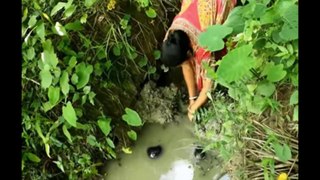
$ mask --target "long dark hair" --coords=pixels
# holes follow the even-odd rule
[[[161,60],[163,64],[169,67],[171,67],[179,65],[189,58],[190,51],[192,55],[192,49],[189,37],[188,36],[184,31],[180,30],[175,30],[171,32],[168,35],[167,39],[163,42],[161,51]]]

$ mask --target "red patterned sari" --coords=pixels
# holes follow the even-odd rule
[[[208,26],[216,24],[223,24],[231,10],[233,9],[237,2],[237,0],[183,0],[179,14],[174,18],[173,22],[168,31],[165,38],[166,39],[169,32],[173,30],[182,30],[187,33],[191,41],[192,46],[194,54],[194,57],[192,61],[193,66],[196,77],[198,91],[202,90],[203,84],[203,79],[207,77],[205,77],[205,71],[201,64],[204,61],[211,63],[215,61],[218,57],[216,57],[209,51],[207,51],[198,45],[198,37],[201,32],[205,31]]]

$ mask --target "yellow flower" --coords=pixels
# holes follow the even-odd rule
[[[282,173],[278,176],[277,180],[288,180],[288,175],[286,173]]]
[[[110,0],[107,6],[107,10],[109,11],[115,9],[116,1],[117,0]]]

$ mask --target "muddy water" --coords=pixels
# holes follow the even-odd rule
[[[194,157],[194,151],[196,146],[199,142],[193,134],[193,124],[188,120],[186,115],[180,115],[175,117],[175,121],[164,125],[156,123],[149,124],[145,124],[143,130],[139,133],[137,142],[132,149],[133,154],[120,154],[119,156],[120,160],[114,160],[107,163],[106,171],[106,175],[104,179],[109,180],[208,180],[217,179],[221,174],[218,160],[213,152],[207,152],[205,159],[200,160]],[[156,159],[150,159],[147,154],[147,147],[161,145],[163,149],[162,154]]]

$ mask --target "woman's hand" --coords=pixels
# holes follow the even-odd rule
[[[188,108],[188,117],[190,121],[192,121],[194,116],[194,112],[195,114],[196,108],[195,110],[193,105],[195,104],[193,103],[189,105]]]

